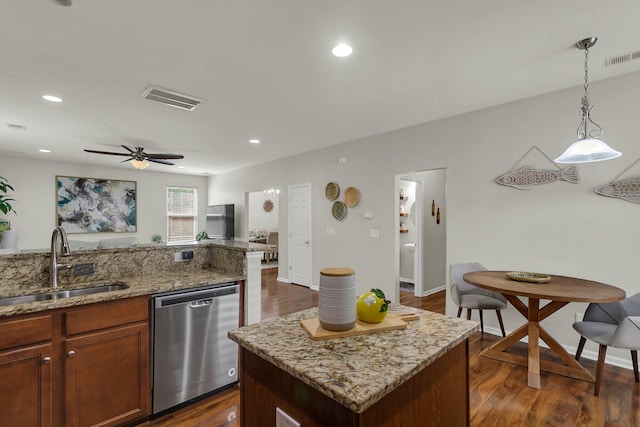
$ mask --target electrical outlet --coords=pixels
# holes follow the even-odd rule
[[[295,420],[289,415],[278,407],[276,407],[276,427],[299,427],[302,425],[297,421]]]
[[[379,229],[370,229],[369,232],[369,237],[374,238],[379,238]]]
[[[95,274],[96,270],[96,264],[94,263],[86,263],[84,264],[77,264],[75,267],[74,271],[74,275],[78,276],[83,275]]]
[[[174,262],[182,262],[184,261],[182,257],[182,252],[177,252],[175,253],[174,254]]]
[[[577,313],[576,311],[575,316],[575,322],[579,322],[583,321],[584,313]]]
[[[335,235],[335,228],[331,227],[327,227],[326,230],[326,234],[329,235]]]

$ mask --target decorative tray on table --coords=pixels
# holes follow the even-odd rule
[[[549,281],[551,277],[548,275],[536,273],[528,272],[507,272],[507,276],[512,280],[523,282],[534,283],[545,283]]]

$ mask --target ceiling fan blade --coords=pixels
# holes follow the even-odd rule
[[[145,153],[147,158],[150,159],[183,159],[184,157],[183,155],[179,154],[147,154]]]
[[[157,159],[147,158],[147,161],[161,164],[168,165],[175,165],[175,163],[162,160]]]
[[[134,150],[124,145],[121,145],[122,147],[128,151],[130,152],[128,153],[132,153],[132,154],[136,152],[136,150]],[[140,151],[142,151],[141,149]]]
[[[129,156],[132,154],[128,153],[120,153],[103,151],[93,150],[84,149],[84,151],[90,153],[103,154],[112,155],[125,156]]]
[[[121,162],[121,163],[125,163],[133,160],[136,160],[132,157],[129,158],[122,161]]]

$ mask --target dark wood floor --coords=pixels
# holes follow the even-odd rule
[[[593,397],[593,384],[543,372],[541,380],[542,388],[538,390],[526,387],[527,375],[526,368],[479,357],[480,351],[498,340],[496,336],[477,333],[470,340],[470,382],[471,426],[621,426],[640,427],[640,385],[634,382],[632,371],[607,365],[605,369],[600,397]],[[159,427],[190,427],[194,426],[221,427],[239,427],[239,391],[237,386],[168,415],[139,425]],[[304,287],[277,282],[277,269],[263,270],[262,315],[263,320],[317,306],[317,293]],[[445,291],[428,297],[417,298],[407,293],[401,293],[400,300],[402,304],[440,313],[445,312]],[[595,373],[595,363],[583,360],[585,366]],[[526,345],[519,345],[513,351],[526,354]],[[552,358],[544,348],[542,358]]]

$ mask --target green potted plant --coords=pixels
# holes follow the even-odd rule
[[[11,204],[11,202],[16,201],[8,195],[10,191],[15,191],[13,187],[9,184],[6,178],[0,176],[0,212],[6,215],[11,212],[16,213]],[[2,240],[2,236],[6,230],[10,230],[11,226],[8,220],[0,218],[0,241]]]
[[[15,191],[13,187],[9,184],[6,178],[0,176],[0,211],[6,215],[10,212],[16,213],[12,206],[9,202],[16,200],[9,197],[8,194],[9,191]]]

